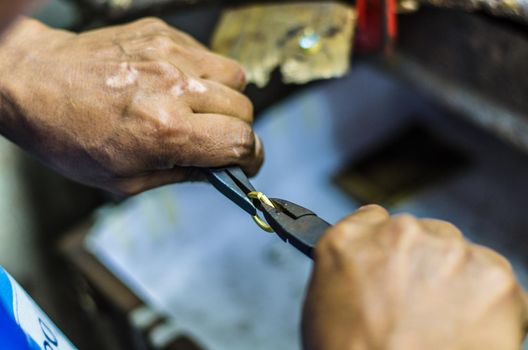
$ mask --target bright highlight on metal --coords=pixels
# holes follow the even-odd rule
[[[260,202],[272,207],[275,208],[275,206],[273,203],[264,193],[256,191],[254,191],[249,193],[248,192],[247,196],[252,199],[256,199],[260,201]]]
[[[271,200],[264,194],[262,192],[254,191],[249,193],[248,192],[247,196],[252,199],[255,199],[265,204],[274,208],[275,208],[275,206]],[[257,225],[258,226],[263,230],[270,233],[274,232],[272,228],[271,228],[258,214],[253,216],[253,219]]]
[[[321,39],[320,35],[311,30],[306,30],[299,39],[298,43],[300,48],[309,52],[313,53],[318,51],[321,46]]]

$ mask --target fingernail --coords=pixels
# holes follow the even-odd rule
[[[239,82],[239,87],[240,91],[242,91],[246,88],[247,84],[247,75],[244,69],[241,69],[238,74],[238,76],[237,78],[240,83]]]
[[[380,206],[376,204],[366,204],[368,205],[364,205],[358,208],[356,211],[365,211],[378,210],[382,210],[384,209]]]
[[[258,155],[262,153],[263,151],[262,142],[258,135],[255,133],[254,132],[255,142],[255,154]]]

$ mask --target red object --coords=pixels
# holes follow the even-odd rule
[[[390,46],[397,36],[397,16],[396,12],[397,6],[396,0],[357,0],[356,5],[357,17],[356,43],[355,41],[356,49],[360,52],[367,52],[380,51]]]

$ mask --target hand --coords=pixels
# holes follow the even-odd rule
[[[240,65],[232,60],[213,54],[189,36],[170,27],[162,21],[150,18],[124,25],[78,34],[50,29],[35,21],[24,19],[6,34],[6,40],[0,46],[0,109],[3,113],[0,122],[0,132],[59,172],[77,181],[123,194],[133,194],[161,185],[191,179],[196,172],[195,167],[215,167],[238,164],[250,175],[255,174],[263,161],[262,148],[251,127],[253,114],[251,101],[239,92],[245,86],[245,75]]]
[[[305,304],[302,324],[304,350],[436,350],[519,350],[528,322],[528,307],[525,295],[515,278],[510,265],[503,257],[489,249],[466,242],[457,228],[446,222],[434,220],[420,220],[408,215],[392,217],[381,207],[367,205],[329,230],[317,245],[315,252],[315,265]]]

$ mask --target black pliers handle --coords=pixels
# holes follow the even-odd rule
[[[320,218],[313,212],[303,207],[291,202],[280,199],[271,199],[271,202],[258,200],[247,196],[251,193],[256,193],[256,190],[242,170],[238,167],[230,167],[219,169],[206,169],[205,172],[209,181],[212,183],[215,188],[252,216],[257,218],[257,210],[262,212],[267,223],[280,238],[294,246],[297,249],[312,259],[313,249],[320,238],[330,226],[327,222]]]

